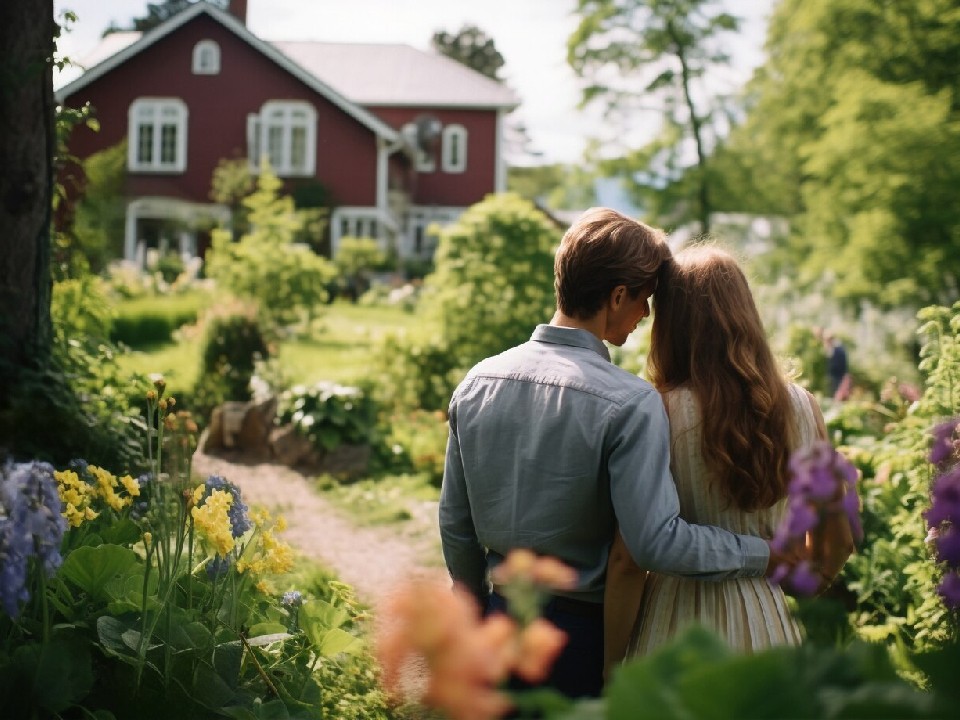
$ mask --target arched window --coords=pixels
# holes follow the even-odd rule
[[[134,101],[129,108],[128,121],[128,167],[131,171],[154,172],[183,172],[186,168],[187,130],[187,106],[182,100],[175,98],[142,98]]]
[[[466,170],[467,162],[467,130],[461,125],[454,124],[445,126],[442,133],[441,165],[444,172],[451,173],[461,173]]]
[[[193,50],[192,69],[194,74],[212,75],[219,74],[221,65],[221,57],[219,45],[214,40],[202,40],[195,45]]]
[[[251,166],[255,169],[259,168],[261,156],[265,154],[273,170],[278,176],[309,176],[315,172],[316,158],[316,112],[313,106],[304,101],[269,101],[263,105],[259,114],[248,116],[248,149]]]

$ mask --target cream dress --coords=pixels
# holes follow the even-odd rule
[[[715,632],[734,650],[750,653],[776,645],[795,645],[801,643],[801,633],[788,608],[782,589],[763,578],[746,578],[717,582],[703,581],[650,573],[644,585],[640,609],[628,646],[627,657],[648,654],[695,623]],[[679,388],[664,395],[671,428],[671,468],[678,490],[681,517],[691,523],[715,525],[739,534],[772,537],[786,510],[786,499],[765,510],[749,512],[727,505],[709,476],[700,452],[701,425],[698,403],[689,389]],[[818,436],[817,423],[805,391],[796,385],[789,385],[793,407],[798,420],[800,446],[813,442]]]

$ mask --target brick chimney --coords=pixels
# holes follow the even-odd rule
[[[247,0],[229,0],[229,5],[228,9],[229,13],[236,17],[242,24],[246,25],[247,13],[247,7],[248,3]]]

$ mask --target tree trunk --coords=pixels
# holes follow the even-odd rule
[[[52,83],[52,61],[55,27],[52,0],[6,0],[0,3],[0,407],[4,406],[20,369],[46,358],[50,343],[50,232],[53,184],[52,159],[55,151],[54,106]]]

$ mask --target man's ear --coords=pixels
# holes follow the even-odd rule
[[[626,298],[626,285],[617,285],[611,292],[610,298],[609,300],[611,309],[615,310],[619,310]]]

